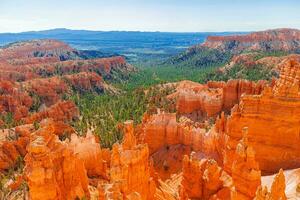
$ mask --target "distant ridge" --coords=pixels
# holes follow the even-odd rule
[[[236,55],[243,53],[250,52],[275,52],[300,53],[300,30],[297,29],[281,28],[279,29],[272,29],[264,31],[260,31],[247,34],[237,34],[218,36],[212,35],[208,36],[205,42],[194,45],[189,48],[184,52],[174,57],[167,62],[178,65],[202,67],[210,66],[215,65],[220,65],[224,64],[229,61],[231,56]]]

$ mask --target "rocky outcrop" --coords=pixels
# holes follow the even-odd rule
[[[22,87],[24,87],[29,93],[34,94],[39,98],[40,103],[44,103],[46,106],[50,106],[54,104],[60,100],[64,94],[69,93],[69,89],[67,84],[66,84],[62,78],[55,76],[57,77],[45,78],[41,78],[35,79],[22,83]]]
[[[261,173],[259,169],[259,166],[255,159],[255,153],[253,149],[249,144],[248,139],[248,128],[243,128],[243,138],[238,144],[236,148],[236,152],[234,156],[234,160],[232,166],[231,173],[236,192],[234,199],[254,199],[257,188],[261,185]],[[228,157],[225,158],[229,159]]]
[[[168,179],[164,181],[160,180],[159,179],[159,184],[157,187],[154,198],[156,200],[178,200],[180,197],[180,190],[182,179],[182,173],[178,173],[180,174],[174,174]]]
[[[238,140],[242,138],[241,130],[245,127],[249,127],[249,145],[253,147],[256,153],[256,158],[263,173],[272,173],[277,171],[281,168],[287,169],[299,167],[300,163],[299,158],[299,122],[300,120],[297,114],[300,108],[299,87],[299,64],[292,60],[287,60],[282,63],[280,77],[276,82],[274,87],[266,87],[261,95],[247,95],[243,96],[239,105],[234,107],[231,112],[231,116],[226,119],[223,124],[225,126],[219,130],[224,130],[225,134],[229,136],[229,140],[228,145],[233,153],[234,151]]]
[[[129,72],[134,71],[134,68],[126,62],[125,58],[121,56],[114,56],[116,57],[102,58],[93,59],[85,60],[71,60],[63,61],[52,63],[47,63],[32,65],[25,65],[28,71],[35,69],[35,71],[38,75],[43,76],[47,75],[48,76],[52,76],[56,74],[56,73],[64,75],[77,73],[82,72],[94,72],[106,78],[106,76],[110,76],[113,71],[120,71],[124,73],[128,73]]]
[[[180,123],[176,121],[176,114],[164,113],[159,113],[154,115],[149,116],[145,116],[143,123],[143,130],[140,136],[142,139],[141,143],[146,143],[148,146],[151,154],[163,147],[172,145],[181,144],[192,147],[196,151],[202,149],[202,142],[204,141],[201,137],[205,136],[200,134],[206,133],[204,129],[201,129],[201,124],[197,127],[193,126],[193,124],[189,124],[184,122]]]
[[[25,156],[27,152],[26,148],[29,142],[30,133],[35,129],[32,125],[22,125],[24,126],[19,126],[13,129],[2,129],[0,135],[0,171],[8,170],[14,167],[21,162],[23,156],[24,157]]]
[[[96,91],[100,93],[104,91],[104,82],[102,78],[102,77],[95,73],[92,73],[83,72],[73,75],[68,75],[64,76],[64,77],[74,90],[80,92],[80,93]]]
[[[181,191],[181,199],[230,199],[231,189],[232,184],[230,176],[220,168],[214,160],[196,160],[191,154],[191,157],[185,156],[183,162],[183,176],[181,186],[182,184]]]
[[[275,29],[271,30],[256,32],[244,35],[226,36],[208,36],[206,42],[201,45],[202,47],[206,47],[214,49],[218,49],[224,51],[228,51],[234,53],[239,53],[243,51],[277,51],[294,51],[300,49],[300,31],[296,29]]]
[[[87,174],[83,160],[79,159],[74,152],[70,149],[66,143],[59,141],[56,135],[52,134],[50,126],[44,126],[33,134],[30,139],[31,141],[28,147],[28,153],[25,158],[25,176],[29,187],[30,199],[34,200],[43,199],[62,199],[71,199],[89,197],[88,182]]]
[[[264,72],[266,74],[270,74],[276,77],[278,73],[279,75],[279,71],[278,67],[281,62],[286,59],[294,59],[300,61],[300,55],[298,54],[280,55],[269,56],[268,54],[264,55],[263,53],[251,52],[249,53],[244,53],[236,55],[234,55],[229,63],[223,67],[219,68],[218,71],[219,72],[226,75],[227,73],[231,71],[232,68],[237,67],[235,70],[240,67],[239,71],[235,71],[237,75],[242,74],[243,74],[243,71],[259,70]]]
[[[134,197],[136,199],[148,200],[153,199],[155,191],[155,184],[150,175],[149,151],[147,145],[137,144],[134,134],[133,121],[129,121],[125,123],[124,129],[125,131],[124,139],[122,144],[114,144],[112,151],[111,157],[110,170],[110,184],[104,184],[99,186],[99,190],[100,196],[109,198],[113,198],[113,196],[117,196],[130,199]],[[109,193],[105,192],[108,191]]]
[[[43,61],[44,62],[66,60],[74,58],[78,58],[78,55],[76,55],[76,51],[68,45],[60,41],[56,40],[34,40],[30,41],[19,42],[13,43],[6,46],[0,50],[0,56],[1,58],[9,61],[14,64],[33,64],[37,62]]]
[[[22,163],[23,157],[28,153],[26,148],[30,141],[30,135],[35,131],[36,127],[32,124],[25,125],[21,125],[11,129],[4,129],[0,130],[0,171],[12,169],[18,165]],[[66,124],[61,121],[55,121],[48,119],[41,122],[39,126],[47,126],[51,133],[60,137],[67,137],[71,135],[71,134],[75,132],[71,126]]]
[[[211,157],[218,160],[218,155],[216,154],[217,136],[214,132],[206,132],[207,125],[202,123],[195,123],[187,118],[181,117],[177,122],[176,114],[164,113],[159,113],[151,116],[145,115],[142,125],[141,132],[139,135],[139,142],[143,144],[147,144],[149,148],[150,154],[154,161],[154,168],[159,174],[160,178],[164,179],[168,178],[170,174],[177,173],[181,170],[183,155],[189,155],[192,151],[199,152],[198,158]]]
[[[49,118],[50,118],[56,121],[69,121],[79,116],[79,111],[75,104],[71,101],[60,101],[58,102],[52,106],[44,110],[33,114],[23,119],[26,123],[30,123],[39,122],[44,119]]]
[[[176,106],[178,114],[191,114],[195,115],[199,118],[216,116],[218,114],[222,111],[227,111],[231,109],[236,103],[238,103],[242,94],[260,94],[264,86],[264,81],[260,81],[257,83],[245,80],[230,80],[227,82],[216,82],[212,81],[204,85],[194,83],[190,83],[190,86],[182,87],[182,85],[187,85],[186,82],[179,83],[176,93],[168,97],[172,98],[177,97]]]
[[[256,198],[255,196],[254,200],[280,200],[286,200],[287,198],[285,192],[285,187],[286,189],[285,183],[286,185],[285,178],[285,177],[281,168],[279,172],[276,176],[275,175],[270,192],[268,191],[267,187],[259,187],[256,193]]]
[[[33,102],[31,97],[29,96],[27,92],[18,87],[18,85],[13,83],[9,81],[0,81],[0,113],[4,115],[8,113],[12,113],[15,120],[19,120],[22,118],[27,116],[30,108]]]
[[[76,156],[78,158],[84,161],[84,165],[87,172],[88,177],[99,177],[104,179],[108,179],[108,168],[109,164],[105,158],[105,152],[100,148],[100,144],[96,141],[95,137],[93,134],[92,130],[88,130],[88,131],[85,137],[79,137],[75,134],[71,135],[71,140],[69,144],[69,146],[72,150]]]

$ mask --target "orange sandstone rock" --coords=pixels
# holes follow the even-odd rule
[[[1,130],[0,138],[0,171],[7,170],[15,166],[20,158],[26,155],[27,151],[26,152],[26,147],[29,142],[29,138],[30,134],[34,129],[35,128],[31,125],[22,125],[24,126],[19,126],[14,129],[10,130],[11,129],[5,129]]]
[[[200,161],[194,158],[192,154],[190,159],[186,156],[184,157],[183,166],[183,176],[181,185],[182,185],[180,194],[182,199],[187,199],[187,197],[191,199],[230,199],[230,193],[232,185],[232,181],[229,175],[220,168],[214,160],[208,160],[204,159]]]
[[[159,113],[148,117],[143,120],[139,141],[141,143],[146,143],[150,150],[150,154],[154,161],[154,167],[156,171],[163,180],[169,177],[173,173],[177,173],[181,170],[182,160],[184,155],[189,155],[191,151],[198,152],[198,157],[200,158],[210,157],[218,160],[218,156],[216,152],[216,147],[218,139],[216,133],[212,132],[206,133],[205,127],[200,123],[194,123],[190,120],[182,116],[177,123],[176,114],[164,113]]]
[[[30,197],[32,200],[39,199],[62,199],[60,200],[89,197],[87,173],[82,160],[78,158],[74,152],[66,145],[68,144],[59,141],[57,136],[51,133],[49,127],[45,126],[34,133],[31,137],[31,141],[28,147],[28,153],[25,158],[26,165],[25,168],[25,174],[29,187]]]
[[[243,134],[244,134],[243,138],[239,143],[236,148],[235,160],[233,161],[232,168],[231,173],[232,171],[232,177],[237,193],[237,199],[254,199],[257,188],[261,185],[261,173],[258,164],[255,159],[255,153],[253,149],[248,142],[248,129],[244,127]]]
[[[17,84],[9,81],[0,81],[0,113],[3,114],[10,112],[13,114],[15,120],[19,120],[24,117],[28,115],[29,108],[30,108],[33,102],[31,97],[29,96],[27,92],[20,88],[19,88]]]
[[[123,142],[122,144],[114,144],[112,151],[111,157],[110,172],[110,183],[101,184],[98,186],[101,199],[105,198],[110,199],[136,199],[149,200],[153,198],[155,191],[155,183],[151,177],[150,174],[149,151],[147,145],[143,145],[141,144],[137,145],[135,137],[133,134],[134,129],[132,120],[124,123],[124,130],[125,130]]]
[[[204,85],[193,83],[187,82],[192,85],[183,88],[181,83],[180,83],[175,94],[174,94],[169,97],[177,97],[176,106],[178,114],[196,114],[196,118],[210,117],[215,116],[222,111],[227,111],[231,109],[235,104],[239,102],[242,94],[260,94],[264,86],[264,81],[260,81],[257,83],[245,80],[229,80],[227,83],[223,82],[216,82],[212,81]],[[187,86],[187,83],[183,84]]]
[[[287,198],[285,194],[285,177],[281,168],[279,172],[277,175],[276,175],[272,184],[271,191],[269,192],[267,188],[268,187],[259,187],[256,193],[256,195],[255,200],[286,200]]]
[[[52,106],[42,111],[35,113],[28,117],[23,120],[27,123],[39,122],[43,119],[50,118],[56,121],[67,121],[71,120],[76,117],[78,117],[79,113],[78,109],[75,104],[71,101],[60,101],[58,102]]]
[[[76,157],[77,157],[84,161],[84,165],[86,170],[89,177],[99,177],[99,176],[105,179],[108,179],[108,168],[106,160],[103,159],[103,154],[99,144],[96,140],[91,130],[88,130],[87,135],[84,137],[78,137],[78,136],[74,134],[71,136],[71,140],[69,144],[69,146],[73,151],[76,155]]]
[[[232,153],[233,152],[239,139],[241,139],[242,135],[241,131],[243,127],[248,127],[249,133],[248,132],[249,145],[252,146],[256,153],[256,158],[263,173],[272,173],[279,170],[281,168],[288,169],[300,167],[299,155],[300,151],[298,143],[300,139],[298,134],[300,117],[296,114],[300,112],[299,79],[300,68],[296,61],[285,60],[282,64],[280,77],[272,88],[270,87],[266,87],[261,95],[247,95],[243,96],[240,104],[232,109],[231,116],[227,118],[226,123],[222,129],[228,137],[228,146]]]

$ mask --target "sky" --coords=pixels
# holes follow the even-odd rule
[[[211,31],[215,32],[230,31],[254,31],[278,28],[296,28],[300,29],[300,0],[0,0],[0,32],[18,32],[44,30],[56,28],[62,28],[107,31],[115,30],[124,31],[152,31],[175,32],[202,32]]]

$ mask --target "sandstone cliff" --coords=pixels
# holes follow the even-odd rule
[[[261,95],[246,95],[242,97],[240,104],[232,109],[231,114],[223,124],[225,127],[221,128],[229,138],[228,145],[233,152],[237,143],[237,142],[242,136],[241,131],[243,127],[249,127],[249,143],[254,149],[256,153],[256,159],[259,163],[260,169],[265,173],[273,173],[277,171],[281,168],[287,169],[299,167],[299,136],[298,132],[299,128],[299,119],[297,114],[300,107],[299,102],[299,64],[293,60],[287,60],[282,63],[280,77],[276,82],[274,87],[266,87],[263,91]]]
[[[274,29],[271,30],[256,32],[244,35],[228,36],[209,36],[205,42],[200,46],[207,47],[217,49],[224,51],[230,51],[234,53],[238,53],[242,51],[247,51],[251,50],[258,51],[270,51],[268,50],[277,51],[275,50],[282,51],[292,51],[296,50],[300,48],[300,31],[296,29]]]

